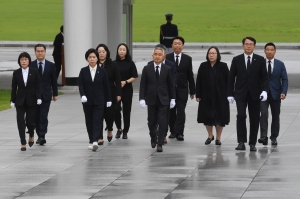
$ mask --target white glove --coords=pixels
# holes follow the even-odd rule
[[[37,105],[39,105],[43,102],[42,101],[41,99],[37,99]]]
[[[261,95],[260,96],[261,101],[266,101],[267,99],[267,92],[266,91],[262,91]]]
[[[81,98],[81,102],[84,103],[88,102],[87,101],[86,95],[85,97],[84,94]]]
[[[170,104],[170,109],[174,108],[176,104],[175,99],[171,99]]]
[[[112,101],[111,103],[110,101],[106,103],[106,107],[111,107],[112,103]]]
[[[234,100],[234,97],[233,96],[229,96],[228,98],[227,96],[227,99],[229,103],[233,104]]]
[[[145,100],[140,100],[140,106],[143,108],[145,108],[146,105]]]
[[[15,108],[15,103],[11,102],[10,104],[11,108]]]

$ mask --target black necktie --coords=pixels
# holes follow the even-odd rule
[[[158,70],[159,66],[156,66],[156,72],[155,70],[156,76],[157,82],[159,78],[159,71]]]
[[[179,66],[179,62],[178,57],[180,56],[176,55],[176,61],[175,61],[177,68]]]
[[[268,64],[268,76],[271,77],[271,61],[269,59]]]
[[[250,58],[252,57],[248,56],[247,67],[247,71],[251,70],[250,69]]]
[[[42,77],[43,71],[42,66],[42,62],[39,62],[39,71],[40,77]]]

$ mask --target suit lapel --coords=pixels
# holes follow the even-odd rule
[[[21,67],[18,74],[18,77],[22,83],[23,86],[26,87],[24,81],[23,76],[23,72]]]

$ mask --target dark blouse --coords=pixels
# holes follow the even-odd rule
[[[129,61],[129,62],[125,60],[116,60],[113,62],[117,63],[117,64],[119,68],[121,79],[121,81],[125,81],[133,77],[133,78],[137,78],[138,76],[137,69],[135,63],[133,61]],[[129,84],[125,84],[125,85],[122,89],[123,92],[133,90],[132,83],[127,83]]]
[[[112,97],[112,99],[115,99],[116,96],[121,96],[122,91],[121,88],[121,82],[119,68],[115,62],[111,61],[107,62],[106,62],[100,67],[104,67],[106,71],[108,79],[110,89]]]

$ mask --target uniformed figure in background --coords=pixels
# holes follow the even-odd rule
[[[178,36],[178,30],[177,25],[171,23],[173,15],[174,14],[167,14],[165,15],[166,17],[167,23],[160,26],[160,44],[161,44],[165,45],[167,49],[167,53],[172,53],[173,51],[171,44],[172,44],[172,39],[176,36]]]

